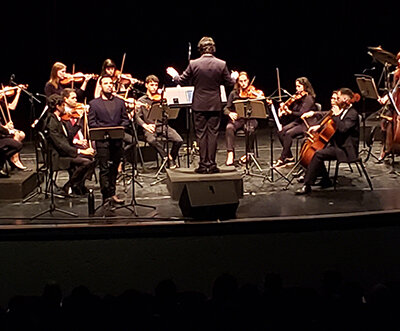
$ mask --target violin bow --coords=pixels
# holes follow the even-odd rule
[[[123,72],[126,56],[126,53],[124,53],[123,56],[121,66],[120,72],[120,76],[118,80],[117,87],[117,94],[118,92],[119,91],[121,86],[120,82],[121,80],[121,76]]]
[[[75,73],[75,62],[72,66],[72,77]],[[72,79],[71,88],[74,89],[74,79]]]
[[[5,117],[3,113],[3,115],[6,123],[12,122],[10,111],[8,106],[8,102],[5,93],[4,95],[4,102],[6,107],[8,118],[9,120],[7,121],[6,117]],[[3,84],[1,84],[2,90],[4,90],[4,88]]]
[[[283,101],[282,100],[281,90],[280,81],[279,68],[276,68],[277,78],[278,90],[279,102]]]

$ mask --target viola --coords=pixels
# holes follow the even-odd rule
[[[0,90],[0,99],[4,97],[5,96],[13,96],[19,88],[20,89],[26,89],[28,88],[28,84],[21,84],[17,86],[7,86]]]
[[[299,100],[308,94],[306,91],[302,91],[293,95],[283,103],[280,107],[278,111],[278,116],[280,117],[283,115],[289,114],[285,108],[288,107],[296,101]]]
[[[60,84],[63,85],[67,85],[73,82],[75,82],[79,83],[84,81],[86,75],[81,72],[77,72],[79,73],[71,74],[67,73],[65,74],[65,78],[60,81]],[[91,76],[91,78],[96,79],[100,76],[95,74],[90,74]]]
[[[264,96],[264,92],[261,90],[257,89],[252,85],[250,85],[246,88],[241,90],[239,94],[239,97],[242,98],[263,98]]]
[[[161,94],[153,94],[155,95],[151,95],[150,98],[152,101],[160,101],[161,99]]]
[[[78,103],[75,108],[74,108],[70,111],[63,114],[61,118],[65,121],[68,121],[73,118],[76,119],[80,119],[88,109],[88,105],[82,104],[83,103]]]

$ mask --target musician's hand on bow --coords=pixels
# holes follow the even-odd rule
[[[236,120],[237,120],[238,116],[239,115],[235,112],[230,112],[228,115],[233,122]]]
[[[309,111],[301,115],[301,119],[304,119],[302,120],[313,117],[315,114],[315,112],[313,111]]]
[[[232,71],[231,74],[231,78],[235,80],[237,80],[237,79],[239,76],[239,72],[237,71]]]
[[[309,128],[307,132],[311,134],[319,130],[320,126],[321,125],[316,125],[309,127]]]
[[[155,133],[156,128],[155,124],[143,124],[143,128],[147,131],[151,133]]]
[[[388,95],[383,96],[385,97],[381,97],[377,99],[378,102],[383,105],[387,103],[389,99]]]
[[[179,76],[179,74],[176,69],[175,69],[172,67],[168,67],[166,70],[167,74],[171,76],[174,80],[175,77]]]

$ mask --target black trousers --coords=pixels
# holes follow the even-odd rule
[[[118,172],[118,166],[121,160],[123,151],[123,139],[116,139],[114,140],[102,140],[96,141],[97,158],[99,165],[99,176],[101,191],[104,200],[111,197],[116,194],[116,183]]]
[[[157,126],[155,133],[151,133],[145,130],[144,131],[144,135],[147,142],[156,149],[159,154],[163,157],[167,157],[167,153],[164,149],[163,142],[162,144],[161,139],[168,137],[168,141],[173,143],[170,151],[171,158],[175,160],[178,155],[181,146],[183,142],[182,137],[178,134],[176,130],[175,130],[169,126],[163,126],[163,129],[161,126]]]
[[[236,131],[246,126],[245,128],[248,132],[248,144],[246,147],[248,152],[253,152],[254,147],[255,131],[258,125],[257,119],[247,119],[247,126],[244,118],[240,118],[235,121],[229,120],[229,121],[226,127],[225,137],[226,139],[226,147],[228,152],[234,151],[234,147],[235,135]]]
[[[282,131],[278,132],[278,137],[280,141],[283,148],[281,154],[280,159],[284,160],[288,158],[292,158],[293,156],[291,150],[292,142],[294,138],[294,137],[302,135],[306,131],[306,127],[304,123],[292,122],[283,127]]]
[[[328,145],[328,146],[321,150],[316,151],[306,171],[304,178],[304,184],[309,185],[313,185],[317,177],[321,177],[324,179],[329,179],[329,175],[325,166],[324,161],[331,160],[337,160],[336,148],[332,145]]]
[[[200,168],[212,168],[217,167],[216,162],[217,143],[218,135],[218,130],[220,125],[221,115],[221,111],[193,111],[194,125],[196,137],[199,147],[200,158],[199,165]]]
[[[69,171],[70,178],[68,183],[73,187],[83,187],[88,176],[94,169],[95,163],[94,159],[79,155],[71,160],[71,167]]]
[[[20,142],[12,138],[6,137],[4,138],[0,138],[0,170],[4,165],[5,161],[11,157],[16,153],[17,153],[22,150],[23,144]]]

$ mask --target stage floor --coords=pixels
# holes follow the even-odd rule
[[[365,165],[375,189],[371,192],[365,178],[360,176],[355,166],[352,173],[346,164],[341,165],[337,190],[331,188],[322,190],[316,187],[310,196],[295,196],[294,191],[301,186],[296,180],[286,189],[287,181],[274,172],[274,180],[271,182],[270,161],[270,143],[267,132],[258,132],[259,152],[258,160],[263,170],[264,178],[247,174],[243,175],[244,194],[237,209],[236,218],[222,221],[226,223],[293,220],[335,218],[356,215],[360,216],[374,214],[397,213],[400,209],[400,176],[391,172],[393,168],[398,170],[399,166],[396,162],[393,167],[389,161],[378,163],[372,156]],[[129,210],[124,208],[116,210],[114,216],[104,217],[101,207],[94,217],[88,217],[88,202],[86,197],[64,198],[55,198],[56,207],[78,214],[78,217],[70,217],[56,211],[51,214],[46,214],[39,218],[31,219],[34,215],[50,207],[50,200],[45,198],[43,194],[34,197],[27,202],[0,200],[0,228],[6,229],[25,228],[49,228],[107,226],[139,226],[185,224],[195,222],[183,217],[177,201],[172,200],[165,181],[152,185],[157,168],[155,162],[147,162],[145,172],[140,166],[135,189],[136,202],[156,207],[155,210],[143,207],[136,207],[137,217]],[[28,143],[22,154],[22,161],[30,168],[35,168],[35,160],[32,148]],[[132,191],[131,185],[118,181],[118,193],[127,202],[131,201]],[[222,169],[229,171],[224,165],[226,154],[223,134],[221,133],[217,160]],[[94,189],[97,208],[101,203],[99,185],[93,180],[87,182],[87,186]],[[61,188],[66,179],[67,172],[61,171],[56,181]],[[243,138],[237,138],[237,157],[243,154]],[[379,155],[380,143],[376,141],[372,155]],[[276,159],[281,149],[276,142],[273,150]],[[234,170],[241,173],[246,170],[245,166],[237,165]],[[196,155],[190,169],[196,168],[198,158]],[[186,168],[186,158],[182,157],[181,166]],[[291,168],[282,168],[281,172],[286,175]],[[256,167],[252,167],[253,174],[261,174]],[[335,166],[331,166],[331,175]],[[219,221],[204,221],[218,223]],[[365,159],[366,153],[362,154]]]

